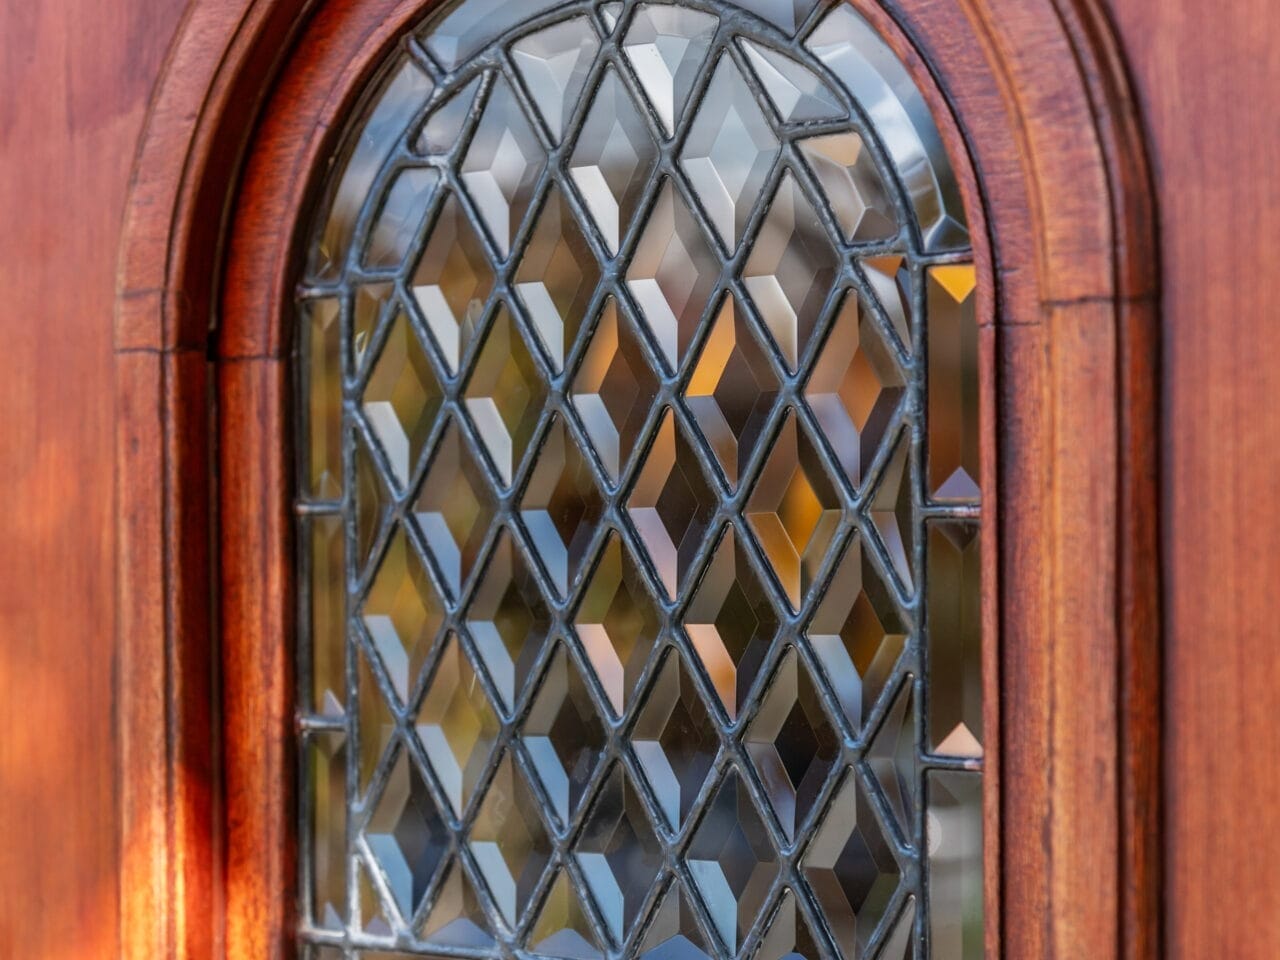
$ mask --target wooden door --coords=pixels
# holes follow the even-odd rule
[[[0,250],[8,290],[5,462],[16,481],[5,513],[3,810],[12,827],[0,858],[0,949],[27,956],[286,956],[296,943],[295,624],[294,421],[291,312],[300,255],[332,155],[389,50],[431,4],[374,0],[179,4],[114,0],[75,11],[0,12],[9,96],[0,108],[0,192],[11,228]],[[922,93],[955,170],[973,241],[983,364],[984,682],[986,951],[1010,956],[1271,957],[1280,947],[1275,911],[1280,874],[1264,840],[1276,819],[1268,719],[1276,685],[1265,589],[1277,572],[1266,543],[1271,472],[1267,238],[1280,196],[1266,165],[1275,138],[1274,59],[1264,55],[1280,24],[1265,5],[1044,2],[854,4]],[[799,914],[819,926],[819,953],[896,943],[893,918],[846,945],[816,899]],[[785,417],[769,424],[773,445],[817,443],[834,470],[841,453],[812,421],[792,428]],[[751,562],[786,621],[789,580],[764,549]],[[680,868],[704,934],[726,938],[699,883]],[[798,884],[807,884],[803,856],[775,839]],[[703,229],[749,229],[735,209]],[[811,587],[797,571],[797,611]],[[784,344],[773,369],[789,382]],[[816,803],[837,803],[834,778]],[[612,939],[600,917],[584,928]]]

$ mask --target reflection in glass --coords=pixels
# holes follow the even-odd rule
[[[848,770],[802,861],[802,871],[830,925],[836,944],[845,957],[865,957],[867,946],[877,926],[883,918],[899,882],[900,868],[863,785],[853,770]]]
[[[556,371],[561,370],[583,324],[599,275],[599,267],[585,240],[564,194],[554,189],[541,210],[516,276],[516,289],[535,330]]]
[[[532,764],[560,822],[567,823],[580,804],[603,748],[606,734],[581,674],[563,644],[557,644],[549,665],[531,705],[522,730],[522,737]]]
[[[979,499],[979,437],[978,332],[975,313],[976,274],[973,265],[934,266],[927,273],[929,432],[929,481],[933,498],[944,501],[975,501]]]
[[[446,828],[422,777],[407,753],[402,750],[398,755],[384,784],[364,832],[366,841],[383,873],[384,879],[402,916],[411,917],[443,861],[447,838]]]
[[[813,333],[838,267],[836,256],[829,239],[811,204],[789,170],[782,178],[743,272],[744,283],[764,322],[791,369],[795,369]]]
[[[623,942],[639,916],[641,908],[663,861],[662,849],[652,827],[642,799],[622,766],[616,765],[611,770],[586,819],[583,831],[575,844],[575,856],[594,900],[600,909],[610,934],[616,942]]]
[[[573,381],[571,399],[584,430],[610,478],[617,481],[637,444],[658,389],[658,384],[632,326],[619,316],[616,301],[611,297],[605,305]]]
[[[520,921],[529,905],[531,895],[550,859],[551,844],[538,811],[539,806],[523,774],[513,763],[511,752],[502,756],[470,832],[469,849],[501,916],[508,925],[515,925]]]
[[[696,654],[730,720],[737,718],[763,662],[778,625],[777,616],[732,526],[723,532],[685,613],[685,630]]]
[[[680,161],[697,198],[704,205],[712,224],[728,249],[734,249],[778,151],[778,141],[740,72],[729,56],[723,56],[716,65],[710,86],[696,115],[682,151]]]
[[[981,938],[982,637],[978,275],[943,141],[905,67],[853,7],[830,0],[569,3],[448,0],[414,25],[339,139],[307,243],[296,303],[298,522],[301,956],[623,960],[930,960],[974,957]]]
[[[468,657],[456,635],[446,637],[444,649],[416,716],[415,729],[436,778],[457,817],[462,817],[481,779],[500,730],[500,725]]]
[[[734,954],[756,923],[777,870],[776,856],[758,812],[739,774],[731,769],[714,794],[685,854],[686,862],[698,893],[726,950]]]
[[[979,757],[983,754],[982,701],[982,658],[980,577],[981,571],[979,527],[973,523],[937,521],[928,525],[927,566],[930,587],[927,600],[928,660],[933,681],[929,710],[929,742],[932,752],[946,755]]]
[[[305,412],[309,453],[304,479],[308,493],[319,499],[339,499],[343,489],[342,452],[342,337],[339,302],[331,297],[303,303],[300,307],[300,319],[304,340],[302,351],[306,365],[306,385]]]
[[[773,438],[768,456],[758,476],[754,490],[745,508],[746,518],[793,609],[800,609],[804,597],[816,581],[821,566],[832,544],[841,516],[841,502],[812,440],[794,412],[788,412],[780,432]]]
[[[688,816],[710,770],[718,748],[717,738],[706,707],[681,658],[676,652],[670,651],[665,654],[631,735],[634,750],[670,830],[677,831]]]
[[[309,588],[311,599],[309,631],[311,639],[310,649],[311,691],[310,708],[316,713],[341,716],[346,698],[346,549],[345,526],[340,515],[321,515],[309,519],[304,526],[305,536],[310,542],[310,575]]]
[[[322,731],[314,734],[307,745],[306,756],[309,769],[310,808],[312,819],[310,840],[311,906],[312,918],[319,926],[341,929],[346,911],[346,833],[347,811],[345,790],[346,778],[346,735],[340,732]]]
[[[589,661],[614,713],[620,716],[634,700],[642,673],[658,636],[661,624],[659,613],[633,557],[616,532],[611,530],[596,565],[581,595],[581,602],[574,620],[574,627]]]
[[[624,228],[634,222],[651,171],[657,159],[657,147],[653,137],[616,71],[609,68],[604,75],[582,127],[570,164],[571,175],[610,253],[618,253]]]
[[[714,454],[730,486],[736,487],[760,441],[778,391],[778,381],[744,314],[730,296],[724,302],[706,338],[685,390],[685,399],[695,422]]]
[[[937,960],[980,960],[984,955],[983,906],[983,823],[980,774],[966,771],[932,771],[927,778],[928,805],[927,818],[928,876],[930,896],[930,936],[933,957]]]

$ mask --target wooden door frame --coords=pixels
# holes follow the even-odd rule
[[[120,733],[122,957],[282,957],[290,930],[292,725],[291,644],[260,641],[291,636],[287,333],[282,318],[290,296],[293,234],[339,123],[382,53],[431,0],[196,0],[178,31],[141,140],[122,242],[115,332],[118,418],[119,592],[117,698]],[[930,99],[952,155],[972,167],[963,184],[994,324],[984,326],[998,427],[986,461],[997,463],[998,599],[987,675],[1003,722],[988,772],[989,821],[1000,825],[988,855],[991,945],[1009,957],[1156,958],[1159,954],[1159,603],[1156,494],[1158,312],[1153,191],[1120,51],[1094,0],[852,0],[887,36]]]

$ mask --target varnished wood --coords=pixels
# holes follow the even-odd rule
[[[0,468],[4,493],[0,516],[0,824],[0,957],[114,957],[118,947],[119,858],[142,855],[147,838],[121,834],[116,757],[119,705],[112,684],[120,665],[116,645],[115,443],[111,338],[115,260],[132,163],[151,88],[181,11],[182,0],[67,0],[56,4],[0,3],[0,221],[0,288],[4,293],[0,319]],[[143,382],[137,399],[155,408],[161,397],[153,382]]]
[[[1164,729],[1166,956],[1174,960],[1209,957],[1269,960],[1280,955],[1280,865],[1275,839],[1280,832],[1280,665],[1275,589],[1279,582],[1276,490],[1280,469],[1280,382],[1275,359],[1280,353],[1280,275],[1272,266],[1275,236],[1280,236],[1280,182],[1273,159],[1280,148],[1280,6],[1265,0],[1210,4],[1153,0],[1112,0],[1111,10],[1129,58],[1137,99],[1148,130],[1159,195],[1163,280],[1162,538],[1165,558]]]

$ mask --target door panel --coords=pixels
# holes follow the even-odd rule
[[[15,826],[0,855],[0,952],[38,956],[113,956],[118,942],[138,957],[206,955],[219,911],[172,876],[221,889],[218,818],[187,803],[173,785],[203,782],[205,804],[222,795],[208,789],[215,738],[201,721],[216,704],[200,671],[212,656],[201,576],[177,577],[172,562],[214,539],[202,498],[183,501],[184,466],[206,470],[210,425],[204,364],[214,257],[188,253],[218,249],[220,216],[248,129],[207,123],[210,116],[249,115],[276,61],[245,50],[283,48],[300,4],[193,2],[183,30],[180,2],[113,0],[52,10],[0,11],[7,96],[0,108],[0,195],[10,229],[0,247],[0,274],[6,282],[3,408],[8,416],[0,457],[12,487],[4,510],[3,655],[0,819]],[[1204,8],[1188,2],[1063,3],[1075,47],[1089,49],[1099,13],[1114,22],[1151,158],[1160,217],[1163,359],[1161,426],[1165,763],[1165,944],[1152,943],[1154,900],[1131,851],[1116,886],[1151,899],[1125,916],[1148,918],[1125,933],[1132,955],[1271,957],[1280,951],[1280,867],[1260,839],[1275,833],[1277,764],[1270,719],[1277,690],[1266,585],[1278,571],[1266,539],[1275,466],[1266,436],[1280,393],[1266,366],[1271,353],[1269,238],[1275,234],[1274,115],[1280,65],[1265,53],[1280,33],[1280,12],[1260,0]],[[1042,925],[1017,955],[1065,955],[1084,937],[1118,943],[1111,931],[1091,923],[1066,874],[1029,868],[1011,892]],[[239,431],[281,436],[285,383],[247,358],[279,356],[279,345],[225,329],[223,399],[240,411]],[[1061,778],[1096,759],[1087,748],[1058,766],[1038,728],[1029,728],[1017,776],[1035,781],[1014,795],[1029,813],[1045,810],[1042,770]],[[1153,750],[1122,760],[1119,791],[1080,798],[1095,813],[1146,795],[1122,784],[1151,778]],[[1001,376],[1007,384],[1018,363],[1060,355],[1035,327],[1008,332]],[[944,81],[976,62],[918,27],[914,38]],[[243,528],[229,541],[243,549],[254,590],[268,595],[284,587]],[[1024,80],[1014,72],[978,97],[952,93],[960,117],[1016,94]],[[994,1],[980,7],[929,3],[930,18],[982,16],[1006,26],[1019,16]],[[1072,702],[1078,688],[1032,683],[1001,707]],[[1084,413],[1077,427],[1063,420],[1055,457],[1078,458],[1092,422]],[[1161,815],[1147,806],[1129,805],[1122,842],[1133,841]],[[1118,693],[1124,699],[1153,661],[1124,661]],[[382,11],[342,21],[342,30],[376,38]],[[1048,396],[1046,384],[1025,381],[1018,409],[1032,410]],[[1089,867],[1091,831],[1059,838]],[[1009,554],[1013,572],[1030,577],[1045,554]],[[1125,354],[1119,359],[1141,385],[1150,351]],[[122,270],[124,296],[115,301],[118,237],[130,221]],[[1149,474],[1125,488],[1137,507],[1150,507]],[[1018,160],[984,167],[987,178],[1024,169],[1034,149]],[[1029,427],[1009,455],[1018,458],[1045,438]],[[1062,308],[1088,309],[1093,293],[1052,298]],[[284,477],[242,476],[244,496]],[[254,936],[285,920],[244,916]],[[186,93],[164,82],[166,50]],[[239,666],[262,652],[249,643],[233,651]],[[107,330],[113,310],[120,319],[114,360]],[[169,163],[165,177],[147,180],[155,155]],[[254,618],[251,635],[290,627]],[[1065,650],[1066,667],[1082,672],[1090,661]],[[283,837],[266,832],[264,854],[282,850]],[[1062,730],[1061,737],[1088,744],[1089,729]],[[1089,126],[1059,118],[1055,136]],[[134,500],[139,474],[159,478]],[[1133,598],[1150,598],[1150,588],[1128,580]],[[239,757],[242,769],[262,759],[253,750]],[[1126,706],[1125,723],[1151,722]],[[287,741],[285,722],[266,743]],[[965,151],[983,153],[972,130]],[[277,885],[257,901],[276,905]],[[144,200],[138,184],[163,187]],[[236,402],[236,392],[270,403]]]

